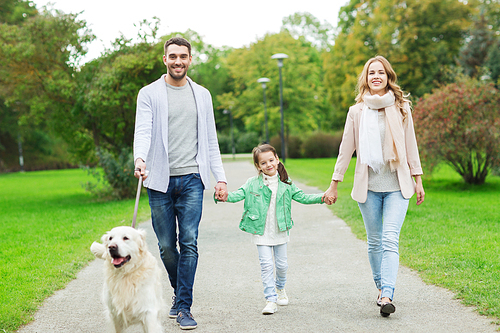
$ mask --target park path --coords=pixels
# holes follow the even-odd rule
[[[496,332],[496,326],[491,324],[491,319],[481,316],[455,299],[453,293],[438,287],[424,284],[416,273],[404,267],[400,267],[396,290],[396,313],[387,318],[382,318],[375,303],[377,293],[372,280],[366,252],[366,243],[353,235],[345,222],[335,216],[326,205],[303,205],[294,203],[292,210],[295,223],[288,249],[289,269],[286,289],[291,303],[273,315],[265,316],[260,313],[265,304],[256,247],[251,243],[250,236],[237,228],[244,204],[213,203],[211,190],[205,194],[203,217],[200,228],[199,245],[200,256],[194,289],[194,301],[192,312],[199,325],[195,332],[257,332],[432,332],[447,333]],[[75,280],[46,300],[35,316],[34,321],[17,332],[23,333],[103,333],[108,331],[100,297],[103,283],[102,260],[95,260],[80,272]],[[224,162],[230,190],[235,190],[249,177],[255,175],[255,169],[249,160]],[[148,247],[159,258],[155,237],[149,220],[138,227],[148,231]],[[177,325],[165,315],[163,319],[164,332],[181,332]],[[164,299],[169,301],[173,293],[164,274]],[[323,190],[296,183],[307,193],[317,193]],[[128,333],[141,332],[136,326],[127,330]]]

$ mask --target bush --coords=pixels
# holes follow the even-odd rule
[[[286,142],[286,158],[302,158],[301,150],[302,152],[302,139],[298,136],[289,136],[285,138]],[[281,139],[279,135],[270,138],[270,144],[275,148],[278,155],[281,159]]]
[[[270,140],[269,144],[275,148],[278,155],[280,158],[281,152],[281,139],[279,135],[278,136],[274,136],[270,138]]]
[[[241,133],[235,132],[234,135],[235,153],[247,153],[251,152],[253,148],[259,144],[259,135],[254,132]],[[232,154],[231,134],[223,134],[219,133],[218,136],[219,147],[222,154]]]
[[[236,152],[239,153],[248,153],[252,152],[253,148],[259,144],[260,142],[259,136],[257,133],[253,132],[248,132],[246,133],[242,133],[236,134],[235,132],[235,140]]]
[[[302,156],[302,139],[298,136],[289,136],[286,141],[287,142],[286,146],[287,152],[287,157],[290,158],[301,158]]]
[[[497,111],[500,104],[500,93],[492,84],[469,78],[460,78],[459,81],[434,90],[432,94],[425,96],[418,101],[414,113],[415,127],[423,164],[431,170],[442,161],[450,164],[462,177],[466,183],[477,184],[483,184],[490,169],[497,167],[500,163],[500,116]]]
[[[120,199],[133,198],[136,193],[138,181],[133,175],[134,165],[132,153],[130,149],[124,148],[118,157],[113,156],[112,154],[106,151],[102,150],[97,153],[99,160],[99,164],[102,169],[102,173],[95,168],[84,167],[97,181],[97,183],[88,182],[85,186],[86,190],[96,195],[101,198],[109,198]]]
[[[230,154],[232,153],[231,140],[231,136],[229,135],[218,133],[217,135],[218,139],[219,147],[221,154]]]
[[[322,132],[315,132],[305,139],[302,145],[303,156],[307,158],[315,158],[334,157],[338,156],[339,148],[342,138],[342,133],[340,132],[333,134],[326,133]]]
[[[24,164],[24,170],[27,171],[73,168],[78,166],[71,162],[71,156],[68,150],[68,145],[58,137],[48,132],[37,129],[22,132],[22,145]],[[19,158],[18,141],[18,137],[13,137],[8,133],[0,133],[0,172],[11,172],[20,170]]]

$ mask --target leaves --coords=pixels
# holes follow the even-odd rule
[[[421,96],[431,91],[435,84],[443,81],[442,69],[454,65],[454,59],[457,55],[464,36],[470,23],[469,15],[473,8],[457,0],[352,0],[339,12],[339,33],[335,40],[335,44],[331,51],[325,55],[325,82],[331,103],[335,108],[335,113],[345,116],[348,108],[354,102],[356,81],[364,63],[370,58],[376,55],[383,55],[390,61],[399,77],[399,83],[405,91],[409,91],[416,96]]]
[[[54,138],[59,126],[59,120],[66,117],[76,100],[74,75],[77,71],[77,63],[85,53],[85,44],[91,41],[94,37],[86,27],[86,22],[77,19],[77,15],[45,10],[38,12],[31,1],[16,1],[0,0],[0,6],[8,11],[0,13],[0,53],[0,101],[5,104],[6,116],[1,118],[10,122],[0,127],[0,134],[9,144],[7,151],[17,150],[17,135],[22,133],[22,141],[27,144],[24,148],[27,153],[31,148],[38,149],[38,157],[27,159],[27,163],[32,165],[27,169],[37,168],[36,161],[43,159],[46,154],[41,144],[36,145],[36,140],[28,140],[41,130],[41,137],[51,138],[53,146],[59,141]],[[66,165],[68,160],[63,161],[64,155],[59,163]],[[54,146],[52,150],[56,150],[60,147]],[[10,127],[8,131],[3,128]],[[8,166],[13,162],[7,162]]]
[[[67,139],[72,141],[74,146],[78,146],[74,136],[75,131],[82,134],[78,139],[92,142],[95,148],[107,149],[117,157],[123,148],[130,148],[133,140],[135,117],[136,100],[138,91],[144,86],[159,78],[165,69],[161,59],[163,44],[140,43],[130,46],[125,42],[116,44],[119,48],[114,51],[108,51],[104,56],[85,65],[76,76],[77,92],[78,100],[68,116],[60,122],[65,125],[60,131]],[[80,158],[85,160],[85,153]]]
[[[63,14],[57,11],[53,12],[44,11],[39,15],[29,18],[20,25],[0,24],[0,56],[3,60],[0,69],[0,84],[3,88],[0,93],[7,103],[20,101],[27,106],[25,116],[37,123],[52,116],[52,112],[61,109],[66,109],[74,103],[74,83],[73,76],[76,70],[76,62],[85,53],[84,44],[92,40],[93,36],[86,28],[86,23],[78,20],[74,14]]]
[[[33,1],[19,0],[0,0],[0,23],[13,24],[18,24],[23,22],[30,17],[38,14],[38,12],[34,5]]]
[[[266,90],[266,101],[269,120],[268,124],[270,136],[280,133],[280,83],[278,62],[270,57],[277,53],[285,53],[290,57],[283,60],[282,76],[283,98],[283,107],[286,131],[292,135],[316,129],[328,118],[324,89],[322,85],[321,52],[315,48],[307,41],[293,38],[287,31],[283,31],[278,34],[268,35],[248,47],[235,50],[227,56],[227,66],[231,79],[231,86],[234,105],[232,111],[235,118],[244,121],[246,131],[256,131],[264,137],[264,118],[263,91],[261,85],[257,80],[262,77],[270,78]]]
[[[308,42],[320,49],[328,50],[334,43],[334,29],[332,25],[326,21],[322,23],[315,17],[311,14],[306,12],[304,13],[296,13],[284,18],[282,22],[282,30],[289,32],[295,39],[303,38]]]
[[[474,79],[463,77],[459,82],[447,85],[434,91],[417,102],[414,113],[415,127],[423,161],[431,170],[441,161],[449,163],[463,178],[465,182],[475,184],[482,184],[491,168],[500,165],[500,117],[497,111],[500,100],[499,92],[494,87],[492,83],[487,83]]]

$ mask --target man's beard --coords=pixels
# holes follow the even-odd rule
[[[187,74],[187,69],[180,74],[175,73],[175,72],[170,70],[170,68],[169,67],[168,73],[173,79],[178,80],[182,80]]]

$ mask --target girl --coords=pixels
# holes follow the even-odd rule
[[[381,55],[368,60],[358,79],[356,104],[349,109],[338,157],[329,189],[325,192],[325,196],[333,197],[333,203],[337,200],[337,183],[342,181],[354,150],[357,154],[352,197],[358,204],[366,227],[369,260],[378,294],[377,301],[382,316],[386,317],[395,312],[395,307],[392,303],[399,262],[399,235],[407,211],[409,200],[416,191],[418,205],[422,204],[425,195],[421,178],[422,172],[411,113],[410,102],[397,84],[397,76],[389,62]],[[410,179],[413,175],[415,182]]]
[[[289,230],[293,225],[291,214],[291,203],[292,199],[304,204],[323,203],[322,194],[306,194],[291,182],[283,164],[279,160],[275,150],[270,144],[263,144],[253,149],[253,161],[260,175],[251,178],[240,188],[236,191],[228,193],[227,202],[236,202],[244,200],[244,212],[240,224],[240,229],[253,235],[253,243],[257,245],[261,270],[261,275],[264,288],[264,294],[267,302],[265,307],[262,311],[263,314],[272,314],[277,311],[277,305],[288,305],[288,298],[285,291],[286,275],[288,266],[287,261],[287,243],[289,239]],[[223,193],[219,193],[217,200],[221,200]],[[274,266],[276,266],[276,279],[274,279]],[[274,254],[274,265],[273,264],[273,252]]]

